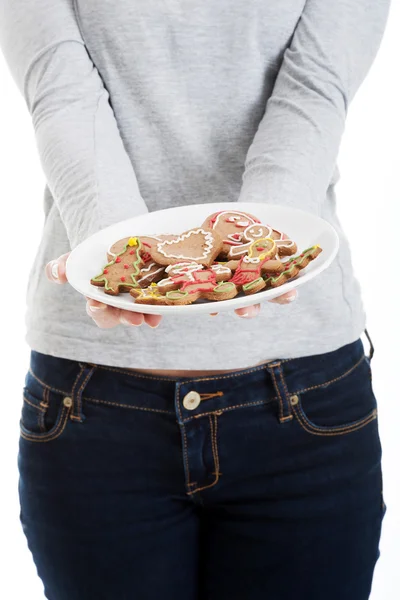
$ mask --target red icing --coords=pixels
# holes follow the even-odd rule
[[[144,263],[146,263],[150,261],[151,259],[151,255],[147,252],[146,252],[142,254],[142,259]]]
[[[143,247],[144,246],[148,246],[147,247],[151,248],[151,244],[150,244],[146,242],[142,242]]]
[[[115,261],[116,263],[120,263],[121,261],[121,257],[118,256]]]
[[[257,251],[261,251],[261,252],[266,249],[263,247],[257,247],[256,249]]]
[[[132,250],[128,253],[131,255],[132,255],[136,252],[133,250]]]
[[[126,277],[125,276],[121,276],[120,280],[123,282],[127,281],[126,280]]]
[[[104,269],[103,272],[103,274],[108,274],[108,269]]]
[[[129,265],[128,264],[124,264],[124,268],[127,269],[129,268]]]
[[[181,287],[179,291],[184,291],[190,286],[190,293],[195,293],[199,291],[203,291],[212,292],[217,284],[215,273],[211,270],[207,270],[197,271],[193,272],[192,274],[195,281],[185,281]],[[206,274],[208,278],[202,278]]]

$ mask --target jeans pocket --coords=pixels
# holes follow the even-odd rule
[[[377,419],[377,404],[371,382],[371,368],[368,360],[364,356],[346,376],[292,397],[291,401],[294,414],[298,422],[304,430],[311,434],[323,436],[329,436],[342,435],[356,432]]]
[[[44,385],[38,381],[29,373],[26,378],[26,382],[23,392],[23,399],[20,418],[20,434],[23,439],[33,442],[49,442],[59,437],[65,431],[71,410],[72,404],[72,399],[62,393]]]

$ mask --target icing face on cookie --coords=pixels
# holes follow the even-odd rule
[[[239,211],[222,211],[209,216],[204,225],[213,229],[223,238],[223,246],[222,253],[227,254],[230,246],[241,245],[243,238],[243,232],[250,226],[260,223],[258,219],[252,215]]]

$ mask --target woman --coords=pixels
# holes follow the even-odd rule
[[[307,0],[232,2],[228,0],[158,1],[1,0],[0,44],[31,114],[47,184],[45,192],[45,227],[29,283],[27,340],[33,351],[24,393],[19,454],[21,519],[47,598],[54,600],[108,599],[257,600],[265,599],[364,600],[369,596],[385,507],[382,496],[381,451],[369,356],[365,356],[361,336],[366,324],[359,287],[352,271],[349,247],[335,212],[336,161],[348,106],[376,56],[387,18],[389,0]],[[65,284],[65,255],[79,243],[105,226],[148,211],[186,204],[236,200],[278,203],[318,214],[334,225],[340,238],[340,251],[332,267],[307,285],[296,303],[291,293],[274,303],[217,317],[151,317],[118,310],[87,300],[87,317],[81,297]]]

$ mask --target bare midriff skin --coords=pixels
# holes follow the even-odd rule
[[[139,373],[161,377],[183,378],[185,377],[189,378],[196,377],[211,376],[215,375],[232,373],[237,372],[244,369],[222,370],[162,370],[140,369],[124,369],[135,373]],[[268,361],[263,361],[252,366],[255,367],[268,363],[266,362],[273,362],[270,360]]]

